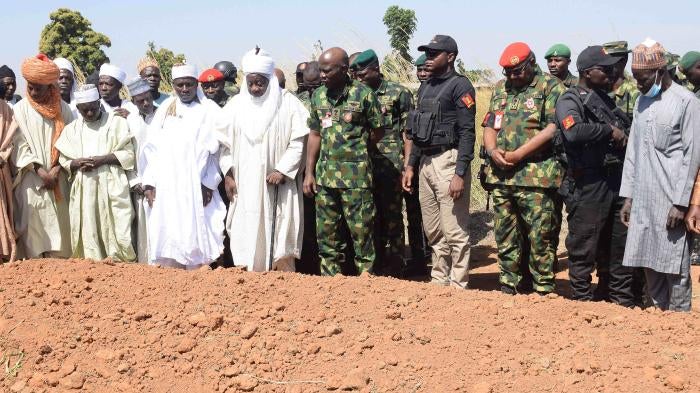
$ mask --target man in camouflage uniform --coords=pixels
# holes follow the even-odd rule
[[[377,256],[376,273],[397,274],[403,266],[403,250],[405,242],[402,209],[403,205],[401,184],[400,183],[404,160],[403,149],[408,114],[413,107],[412,93],[401,85],[384,79],[380,72],[379,60],[375,52],[370,48],[357,56],[353,65],[358,79],[373,90],[379,101],[383,118],[384,136],[370,152],[374,182],[374,198],[377,211],[375,222],[375,237]]]
[[[310,100],[313,93],[321,84],[320,73],[319,65],[317,61],[311,61],[307,62],[302,75],[302,82],[304,89],[302,92],[297,94],[297,96],[307,109],[310,109]]]
[[[696,97],[700,98],[700,52],[696,51],[690,51],[683,56],[679,61],[679,67],[681,71],[685,76],[687,81],[689,82],[688,87],[691,91],[695,93]]]
[[[378,99],[369,87],[348,77],[348,55],[342,48],[331,48],[322,53],[319,62],[323,86],[317,89],[311,99],[311,108],[308,123],[310,131],[307,147],[307,160],[304,184],[304,194],[308,196],[316,195],[316,221],[317,237],[321,262],[321,275],[334,275],[341,272],[341,266],[344,261],[346,244],[343,240],[341,228],[346,222],[351,236],[355,255],[355,264],[359,272],[372,271],[375,258],[373,230],[375,209],[372,193],[372,167],[369,154],[370,147],[383,137],[383,120]]]
[[[627,41],[615,41],[602,44],[607,54],[620,58],[620,60],[617,65],[617,74],[613,92],[609,96],[615,100],[617,106],[632,120],[633,115],[633,110],[640,93],[636,86],[636,82],[631,78],[625,75],[625,68],[627,64],[630,51],[628,47]]]
[[[528,254],[534,290],[541,294],[552,292],[554,288],[553,266],[556,260],[556,248],[560,218],[559,199],[557,193],[563,174],[561,163],[555,158],[550,143],[556,131],[555,103],[565,89],[559,80],[543,73],[536,65],[534,54],[526,44],[519,42],[507,46],[499,61],[507,78],[496,85],[484,122],[484,146],[491,161],[485,182],[494,186],[493,197],[496,220],[494,229],[499,256],[501,290],[505,293],[516,294],[522,277],[520,271],[521,256]],[[528,252],[522,248],[524,244],[530,245]]]
[[[238,94],[240,90],[236,85],[237,69],[233,63],[229,61],[219,61],[212,67],[220,72],[224,75],[224,79],[225,83],[224,90],[228,96],[232,97]]]
[[[544,57],[547,61],[547,65],[551,75],[557,78],[568,88],[574,86],[578,83],[578,78],[569,71],[569,66],[571,62],[571,51],[569,47],[563,44],[555,44],[547,50]]]

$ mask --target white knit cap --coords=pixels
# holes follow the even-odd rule
[[[112,77],[118,81],[123,84],[126,78],[126,73],[118,67],[108,63],[104,63],[100,68],[99,72],[99,76],[108,76]]]
[[[95,85],[87,84],[82,86],[74,92],[74,99],[76,104],[88,103],[100,100],[99,92]]]

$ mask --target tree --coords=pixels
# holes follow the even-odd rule
[[[45,54],[51,58],[64,57],[71,60],[84,74],[88,75],[97,70],[99,66],[109,60],[102,47],[111,47],[111,41],[107,36],[92,29],[91,22],[76,11],[65,8],[60,8],[49,15],[50,21],[42,30],[39,43],[39,51]]]
[[[390,39],[390,46],[396,51],[405,59],[412,63],[412,58],[408,52],[409,48],[409,41],[415,32],[417,25],[417,19],[413,10],[400,8],[399,6],[394,5],[387,8],[383,18],[383,22],[387,28]]]
[[[146,54],[149,57],[153,58],[159,64],[162,78],[168,86],[172,83],[172,76],[171,74],[173,65],[185,63],[186,59],[184,54],[176,54],[172,51],[163,47],[156,49],[156,44],[151,41],[147,43],[148,47]]]

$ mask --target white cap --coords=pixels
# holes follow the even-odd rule
[[[99,72],[99,76],[108,76],[112,77],[118,81],[123,84],[126,78],[126,73],[118,67],[108,63],[104,63],[100,68]]]
[[[100,100],[99,92],[95,85],[87,84],[82,86],[74,92],[74,99],[76,104],[88,103]]]
[[[63,69],[67,70],[71,72],[71,74],[74,74],[74,70],[73,65],[68,59],[62,58],[57,58],[52,61],[58,66],[59,69]]]
[[[134,77],[127,82],[127,86],[129,93],[132,97],[150,91],[150,87],[145,80],[139,77]]]
[[[175,79],[189,77],[197,79],[198,75],[197,68],[193,65],[186,64],[184,65],[177,65],[172,67],[172,79]]]

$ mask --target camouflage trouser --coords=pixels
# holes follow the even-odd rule
[[[316,224],[320,261],[321,275],[335,275],[341,271],[341,267],[345,260],[345,251],[347,244],[343,236],[343,222],[347,223],[352,240],[355,257],[355,263],[359,273],[366,271],[371,271],[375,260],[375,253],[373,241],[373,230],[375,207],[371,189],[358,188],[344,189],[319,186],[316,198]]]
[[[539,292],[552,292],[554,288],[554,280],[553,265],[556,260],[556,248],[560,216],[557,212],[556,190],[531,187],[499,186],[493,192],[495,219],[494,231],[498,249],[500,270],[500,282],[513,288],[517,287],[522,277],[519,270],[522,254],[529,254],[529,267],[533,280],[533,289]],[[529,252],[523,252],[523,244],[529,244]]]
[[[401,257],[405,243],[402,211],[403,201],[402,187],[400,183],[401,173],[397,166],[400,156],[396,155],[389,155],[373,154],[372,159],[374,186],[373,193],[376,207],[375,230],[375,239],[377,255],[377,261],[375,268],[383,269],[388,268],[396,268],[400,266],[391,266],[390,260],[394,261]]]

